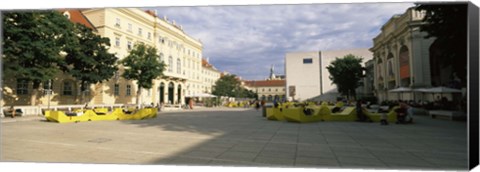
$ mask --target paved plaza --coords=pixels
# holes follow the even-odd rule
[[[102,121],[61,124],[45,121],[39,118],[26,117],[11,119],[2,119],[1,130],[1,161],[97,163],[185,165],[270,167],[350,168],[403,169],[467,170],[467,124],[463,121],[452,121],[441,119],[431,119],[426,116],[416,116],[414,125],[399,125],[393,124],[382,126],[376,123],[340,122],[323,122],[303,124],[274,121],[269,121],[261,116],[261,111],[250,109],[236,109],[218,108],[180,111],[161,112],[157,118],[144,120],[120,121]]]

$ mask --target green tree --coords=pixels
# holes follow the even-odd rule
[[[63,71],[70,74],[80,82],[80,89],[82,93],[81,101],[85,101],[85,91],[89,88],[90,84],[100,83],[111,78],[118,69],[116,65],[117,59],[114,54],[109,53],[108,49],[110,45],[110,40],[95,34],[91,29],[81,24],[75,24],[74,32],[77,37],[75,46],[69,46],[66,49],[67,54],[65,58],[65,62],[62,67]]]
[[[73,25],[69,20],[58,12],[54,11],[33,11],[29,12],[3,12],[3,22],[4,40],[3,45],[4,53],[3,57],[5,70],[7,76],[19,79],[23,79],[29,82],[33,82],[33,89],[31,93],[31,105],[35,105],[39,88],[41,83],[48,80],[53,79],[56,74],[60,71],[58,66],[63,60],[61,53],[66,46],[70,45],[73,37],[71,32]]]
[[[339,93],[346,95],[349,100],[351,97],[356,98],[356,93],[355,89],[359,86],[359,82],[363,75],[363,69],[361,65],[362,59],[351,54],[349,54],[341,58],[336,57],[336,58],[330,65],[326,67],[330,74],[329,78],[331,79],[333,84],[337,86]]]
[[[240,92],[240,82],[236,77],[235,75],[226,75],[222,77],[215,82],[215,86],[213,86],[213,89],[212,94],[218,96],[237,97]]]
[[[419,3],[416,7],[417,10],[425,11],[425,16],[423,20],[425,24],[420,26],[420,30],[428,33],[427,38],[434,37],[436,46],[440,56],[438,56],[440,62],[446,66],[451,65],[454,71],[462,81],[466,81],[467,73],[467,21],[468,3]],[[465,86],[467,82],[463,82],[462,85]]]
[[[140,106],[141,88],[149,89],[153,87],[153,80],[162,76],[165,69],[165,64],[159,61],[159,56],[156,48],[146,45],[142,43],[137,43],[134,47],[130,52],[128,56],[121,60],[120,62],[124,67],[124,72],[121,76],[129,80],[136,80],[138,86],[136,102],[137,106]]]

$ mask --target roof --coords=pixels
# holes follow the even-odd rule
[[[257,80],[255,81],[245,81],[245,84],[249,86],[256,87],[276,87],[285,86],[286,84],[286,80]]]
[[[145,10],[146,13],[154,17],[157,17],[156,13],[155,15],[156,12],[152,10]]]
[[[70,15],[70,20],[71,22],[81,24],[91,29],[96,30],[96,29],[92,23],[85,17],[81,11],[82,10],[69,9],[71,10],[59,10],[62,14],[68,11],[68,12]]]
[[[206,68],[210,68],[210,69],[218,71],[213,65],[209,63],[206,59],[202,58],[202,66]]]

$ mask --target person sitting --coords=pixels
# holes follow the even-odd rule
[[[397,114],[397,120],[396,124],[413,123],[413,116],[412,118],[413,112],[413,108],[404,102],[400,102],[399,104],[400,108],[396,110]]]
[[[12,114],[11,115],[11,118],[15,118],[16,114],[16,111],[13,105],[8,109],[8,113]]]

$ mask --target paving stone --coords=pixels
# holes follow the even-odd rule
[[[253,160],[257,155],[257,153],[247,152],[232,151],[228,151],[217,157],[217,159],[233,160],[236,161],[253,161]]]
[[[296,159],[292,158],[275,157],[265,156],[259,155],[259,156],[255,158],[254,162],[260,163],[269,164],[277,166],[293,166]]]
[[[415,118],[418,122],[413,125],[395,125],[381,126],[376,123],[334,122],[324,122],[304,124],[273,121],[269,121],[261,117],[261,111],[238,109],[219,108],[188,111],[162,112],[156,119],[133,121],[109,121],[69,124],[60,124],[38,121],[19,121],[2,123],[1,161],[67,162],[80,163],[164,164],[195,165],[277,167],[275,166],[324,168],[405,169],[465,170],[468,152],[466,146],[467,140],[466,123],[462,122],[432,119],[420,116]],[[99,138],[105,138],[102,142]],[[99,142],[87,142],[91,140]]]
[[[283,152],[268,150],[263,150],[257,155],[262,156],[270,157],[287,158],[293,158],[291,159],[295,158],[295,153],[296,155],[295,151],[289,152]]]

